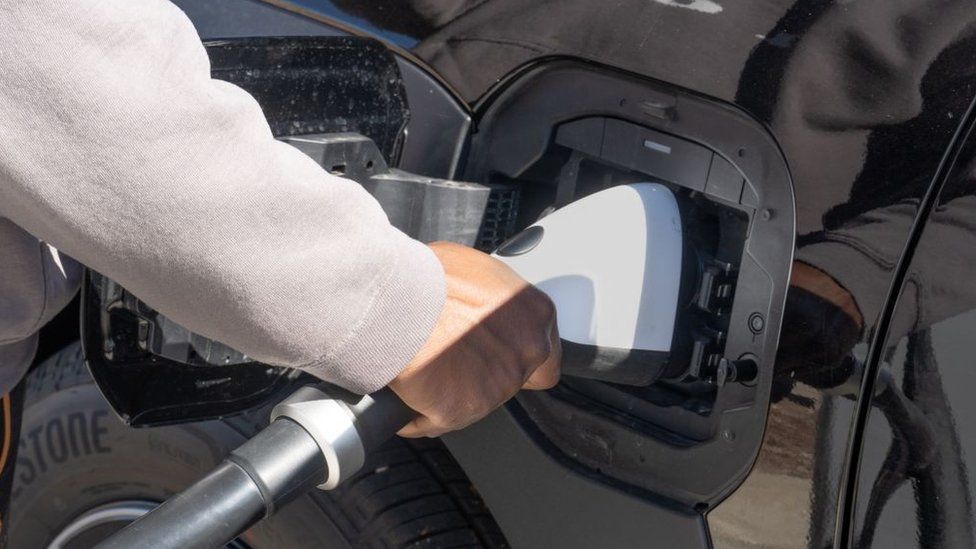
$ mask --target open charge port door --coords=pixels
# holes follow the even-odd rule
[[[505,238],[532,224],[544,225],[547,214],[607,188],[643,182],[659,184],[672,192],[680,209],[682,244],[680,284],[671,342],[666,356],[647,357],[595,376],[566,375],[555,389],[545,392],[523,392],[492,425],[511,420],[551,457],[588,478],[648,495],[675,508],[703,515],[737,487],[750,469],[763,434],[776,346],[791,265],[794,235],[794,204],[788,170],[776,144],[761,125],[740,110],[661,84],[566,60],[535,67],[496,96],[482,112],[470,144],[468,162],[460,178],[515,193],[519,206],[515,225]],[[476,429],[446,439],[450,448],[461,455],[475,436],[492,438],[492,432]],[[614,224],[612,215],[589,222]],[[483,452],[490,441],[477,444]]]

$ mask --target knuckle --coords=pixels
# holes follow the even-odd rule
[[[524,357],[530,370],[534,369],[544,363],[549,357],[551,351],[551,347],[548,336],[547,338],[544,333],[532,338],[526,343],[524,350]]]
[[[434,415],[431,420],[434,425],[436,430],[443,432],[451,431],[460,428],[470,422],[470,418],[479,414],[482,404],[479,399],[459,401],[455,403],[446,409]]]
[[[438,429],[450,427],[455,421],[456,413],[449,411],[439,411],[428,416],[431,424]]]
[[[508,371],[519,366],[522,360],[522,350],[515,345],[500,345],[494,357],[494,359],[496,366],[504,371]]]
[[[533,287],[533,311],[538,319],[544,322],[552,321],[556,314],[556,309],[552,300],[543,292]]]

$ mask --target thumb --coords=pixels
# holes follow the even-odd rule
[[[428,437],[432,438],[440,436],[446,432],[434,424],[430,419],[425,416],[419,416],[398,431],[398,436],[405,438],[417,438]]]

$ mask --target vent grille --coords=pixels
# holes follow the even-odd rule
[[[486,252],[491,252],[510,237],[514,235],[517,225],[517,215],[519,206],[520,194],[519,187],[512,185],[503,185],[495,184],[490,186],[491,190],[484,216],[475,247]]]

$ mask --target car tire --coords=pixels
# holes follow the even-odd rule
[[[49,358],[29,374],[11,504],[10,547],[25,549],[59,546],[73,549],[91,546],[123,526],[137,514],[175,494],[214,467],[231,450],[261,428],[265,410],[224,420],[144,429],[129,428],[112,411],[88,373],[77,342]],[[442,444],[435,440],[410,441],[395,439],[368,456],[364,470],[336,490],[305,495],[242,535],[235,546],[258,548],[351,547],[377,548],[424,547],[506,547],[505,540],[474,488]]]

